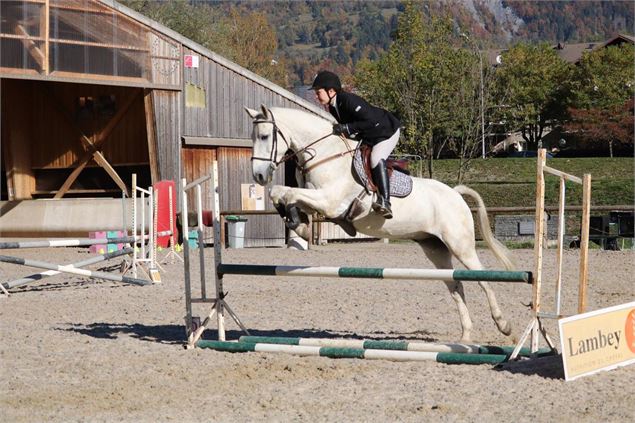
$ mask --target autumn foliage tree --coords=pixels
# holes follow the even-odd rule
[[[592,143],[605,143],[608,145],[610,157],[613,157],[614,145],[619,144],[623,147],[633,149],[635,128],[634,121],[634,101],[632,97],[623,104],[604,108],[578,109],[570,109],[571,119],[565,126],[568,131],[574,134],[578,139]]]
[[[619,46],[611,46],[585,54],[577,67],[572,89],[573,95],[572,106],[569,110],[572,120],[565,125],[565,129],[575,135],[578,139],[599,147],[603,144],[608,144],[609,154],[613,156],[614,145],[633,145],[633,98],[635,94],[635,46],[626,43]]]

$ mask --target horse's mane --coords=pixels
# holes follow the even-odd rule
[[[318,126],[329,127],[333,124],[329,120],[324,117],[308,111],[306,110],[292,108],[278,107],[272,107],[270,109],[274,116],[274,118],[280,113],[286,116],[295,114],[299,115],[298,119],[314,120],[307,123],[313,126]],[[259,119],[261,116],[259,113]]]

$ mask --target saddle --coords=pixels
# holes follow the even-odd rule
[[[394,197],[405,197],[409,195],[412,190],[412,180],[407,169],[408,164],[406,160],[399,160],[389,159],[386,161],[390,183],[390,195]],[[365,188],[368,193],[376,192],[377,188],[372,180],[372,171],[370,161],[370,157],[372,149],[370,146],[362,145],[356,151],[354,156],[353,163],[354,174],[361,185]]]

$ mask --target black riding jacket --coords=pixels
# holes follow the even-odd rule
[[[393,135],[401,125],[400,121],[396,117],[386,110],[371,105],[358,95],[342,91],[336,95],[337,110],[331,104],[328,109],[340,124],[347,124],[348,130],[351,135],[356,134],[355,138],[362,141],[362,143],[373,146],[378,143],[387,139]]]

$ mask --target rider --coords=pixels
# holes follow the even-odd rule
[[[390,187],[386,164],[386,161],[398,142],[400,133],[400,121],[388,111],[371,105],[359,96],[342,90],[340,79],[335,73],[328,71],[320,71],[315,77],[310,89],[315,91],[318,101],[323,105],[328,105],[330,113],[334,116],[338,123],[333,125],[333,133],[339,135],[360,140],[364,144],[372,147],[371,158],[372,179],[379,191],[376,201],[373,205],[373,209],[387,219],[393,218],[390,201]]]

